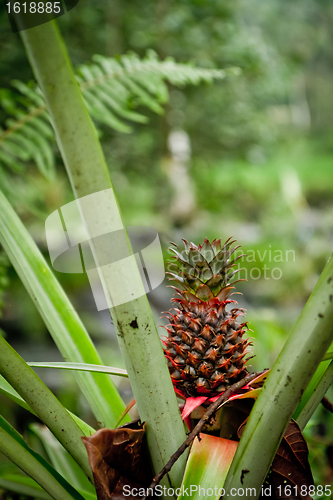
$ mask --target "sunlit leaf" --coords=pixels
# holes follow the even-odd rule
[[[202,498],[209,498],[213,500],[218,500],[222,494],[222,490],[227,473],[237,448],[237,442],[205,434],[200,434],[200,440],[196,438],[192,446],[188,459],[180,494],[177,500],[188,498],[189,495],[192,500],[202,500]]]

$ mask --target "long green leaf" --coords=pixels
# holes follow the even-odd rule
[[[91,484],[82,470],[65,449],[53,435],[47,427],[37,424],[30,424],[29,429],[33,434],[37,436],[42,443],[53,467],[74,487],[78,490],[86,490],[92,492],[96,492],[92,484]]]
[[[34,411],[24,400],[0,374],[0,393],[7,397],[19,405],[23,408],[35,415],[37,414]],[[82,420],[74,414],[68,410],[67,410],[70,415],[80,428],[85,436],[89,436],[95,432],[95,429]]]
[[[303,410],[305,406],[309,409],[308,403],[311,398],[313,404],[315,399],[312,397],[314,393],[317,389],[318,384],[321,384],[322,380],[329,368],[331,360],[333,356],[333,351],[328,351],[322,359],[311,380],[303,394],[301,400],[298,405],[293,415],[293,418],[298,421],[299,415]],[[304,413],[302,420],[304,421]],[[333,345],[329,348],[332,349]]]
[[[7,397],[13,401],[18,404],[23,408],[35,415],[35,413],[23,399],[12,387],[2,375],[0,375],[0,394],[1,394]]]
[[[7,253],[15,269],[40,313],[47,327],[64,358],[73,362],[97,364],[102,364],[101,359],[88,334],[61,287],[48,266],[39,250],[29,234],[1,191],[0,192],[0,241]],[[110,377],[97,373],[77,373],[76,377],[81,389],[97,419],[103,427],[113,427],[123,411],[125,407]]]
[[[333,283],[333,259],[330,258],[320,278],[270,373],[252,410],[227,477],[225,487],[228,495],[232,488],[250,487],[255,489],[256,494],[250,494],[247,498],[252,500],[257,499],[264,480],[288,423],[300,400],[302,395],[326,352],[333,338],[333,305],[330,299],[332,295]],[[241,472],[245,470],[249,471],[245,474]]]
[[[311,395],[307,401],[302,408],[297,417],[297,422],[302,430],[304,428],[324,396],[330,387],[333,381],[333,362],[331,362],[319,381],[315,387]]]
[[[89,478],[93,479],[85,448],[81,440],[82,432],[67,411],[53,394],[19,355],[6,341],[0,334],[0,372],[3,376],[28,404],[34,410],[36,414],[50,429],[57,438],[69,452],[84,471]]]
[[[330,362],[327,360],[321,362],[305,390],[299,403],[292,417],[297,421],[300,414],[309,401],[325,373],[330,365]]]
[[[27,362],[28,365],[32,367],[43,368],[66,369],[66,370],[83,371],[105,373],[110,375],[114,375],[124,377],[128,377],[127,371],[123,369],[110,367],[101,365],[97,365],[82,363],[56,362]]]
[[[44,500],[52,500],[52,497],[33,480],[29,477],[17,474],[7,474],[3,475],[0,475],[0,488],[23,495]]]
[[[45,490],[40,487],[38,483],[28,476],[24,476],[19,474],[0,474],[0,488],[17,493],[23,495],[43,500],[52,500],[52,498]],[[85,500],[97,500],[96,495],[79,489],[77,490]]]
[[[28,447],[20,434],[6,421],[0,415],[0,451],[27,474],[32,478],[46,491],[56,500],[84,500],[81,494],[77,491],[56,471],[39,455]]]
[[[110,302],[111,312],[138,408],[142,420],[147,422],[147,438],[153,465],[156,471],[160,470],[185,439],[185,432],[156,327],[135,258],[131,253],[128,237],[121,217],[103,153],[96,132],[85,105],[71,66],[65,47],[54,22],[49,22],[32,29],[20,32],[35,76],[44,96],[49,114],[56,133],[58,143],[78,205],[83,224],[91,240],[90,245],[106,295]],[[123,258],[114,266],[101,264],[101,259],[111,251],[96,237],[94,242],[92,236],[101,234],[101,228],[114,236],[111,246],[123,252]],[[186,460],[185,453],[176,463],[169,475],[172,485],[180,485]],[[132,296],[134,300],[128,301]]]

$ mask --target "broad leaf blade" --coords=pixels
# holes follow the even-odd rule
[[[237,442],[205,434],[200,434],[200,441],[196,438],[193,444],[189,455],[181,488],[181,493],[178,498],[178,500],[184,499],[190,496],[192,500],[202,500],[202,498],[209,498],[213,500],[218,500],[222,494],[222,490],[226,476],[237,448]]]

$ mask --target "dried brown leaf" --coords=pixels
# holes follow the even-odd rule
[[[276,492],[281,491],[282,495],[277,495],[278,499],[294,498],[285,494],[285,486],[290,485],[294,493],[297,485],[297,494],[295,498],[301,498],[304,500],[311,500],[310,495],[301,496],[301,487],[308,492],[309,486],[314,484],[312,475],[308,460],[308,448],[305,440],[297,423],[293,420],[289,423],[285,432],[284,437],[280,445],[271,467],[272,471],[272,478]],[[279,490],[276,489],[280,486]]]
[[[309,491],[309,486],[314,484],[312,475],[308,460],[308,448],[306,442],[298,425],[294,420],[291,420],[286,430],[280,445],[271,465],[271,472],[270,481],[275,490],[276,499],[283,500],[288,499],[290,500],[302,498],[302,500],[312,500],[309,495],[303,496],[301,488],[303,485],[303,490]],[[247,419],[241,425],[237,432],[239,439],[244,431]]]
[[[141,425],[136,421],[113,430],[109,429],[101,429],[89,437],[83,437],[81,438],[87,450],[89,462],[93,473],[98,500],[111,500],[133,499],[129,494],[124,495],[124,486],[127,494],[133,488],[146,488],[151,482],[153,475],[150,468],[149,459],[145,441],[145,424]],[[138,500],[138,495],[134,498]]]

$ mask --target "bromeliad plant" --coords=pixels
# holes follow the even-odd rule
[[[236,263],[243,255],[233,258],[233,254],[240,246],[231,247],[236,242],[229,238],[223,245],[220,240],[215,240],[210,243],[208,239],[198,246],[183,239],[185,248],[182,252],[177,245],[173,244],[177,249],[169,249],[174,253],[176,262],[170,279],[178,284],[174,288],[180,298],[172,298],[176,306],[168,315],[171,323],[165,327],[168,332],[168,337],[163,343],[171,377],[176,393],[186,401],[182,416],[192,429],[192,423],[189,414],[193,418],[204,415],[184,443],[188,446],[205,426],[206,430],[231,441],[217,439],[206,442],[201,448],[197,443],[192,450],[197,460],[204,459],[206,464],[213,449],[219,448],[225,464],[234,456],[236,441],[241,437],[253,404],[253,400],[257,398],[269,371],[256,374],[249,374],[246,365],[247,346],[252,343],[244,337],[247,331],[247,323],[239,323],[238,317],[244,315],[244,311],[237,308],[227,309],[238,303],[230,298],[237,282],[232,280],[240,269],[234,270]],[[307,458],[308,452],[306,443],[296,422],[290,421],[271,467],[271,473],[265,482],[271,498],[283,498],[288,490],[310,500],[309,492],[314,491],[313,480]],[[218,477],[215,473],[202,476],[202,491],[218,481],[221,496],[225,480],[225,474]],[[184,444],[162,472],[165,473],[185,449]],[[187,478],[193,476],[193,470],[187,471],[184,484],[191,484]],[[243,485],[245,474],[250,473],[250,469],[242,469],[241,481]],[[220,409],[213,422],[209,419]],[[211,403],[207,412],[201,405],[206,406]],[[159,475],[154,481],[153,485],[163,476]],[[197,409],[201,406],[201,414]],[[214,462],[210,462],[214,469]]]
[[[240,246],[231,247],[235,242],[230,238],[222,245],[221,239],[210,242],[206,238],[202,245],[197,246],[184,240],[185,249],[181,252],[176,244],[171,250],[178,265],[174,264],[173,272],[169,272],[170,280],[178,284],[174,288],[179,297],[171,299],[178,307],[167,313],[171,323],[166,326],[168,337],[163,343],[171,377],[177,395],[186,401],[182,416],[186,418],[194,409],[204,403],[213,402],[232,385],[244,379],[248,374],[246,363],[247,347],[252,344],[245,336],[248,330],[246,322],[240,323],[238,318],[244,316],[244,311],[235,307],[228,311],[228,306],[238,303],[230,297],[238,280],[232,283],[233,278],[241,269],[234,270],[236,263],[244,254],[233,258],[233,254]]]
[[[175,257],[182,269],[179,274],[169,273],[180,288],[174,288],[181,298],[172,299],[179,308],[175,310],[175,314],[169,313],[170,319],[169,337],[165,342],[165,354],[169,362],[170,374],[177,393],[186,398],[205,395],[213,396],[225,391],[231,384],[240,380],[246,376],[245,363],[246,349],[249,344],[248,340],[243,338],[247,330],[246,323],[239,323],[238,318],[244,311],[234,308],[227,312],[227,306],[237,302],[230,299],[230,292],[234,287],[230,286],[232,277],[240,270],[233,270],[235,264],[242,256],[232,259],[232,254],[240,246],[232,247],[231,237],[222,247],[221,240],[215,240],[211,243],[206,239],[202,245],[197,246],[184,240],[186,251],[182,254],[174,249]]]
[[[109,432],[94,430],[76,416],[69,413],[22,358],[0,337],[0,391],[39,417],[51,432],[35,428],[47,451],[51,464],[30,448],[19,434],[1,416],[0,423],[0,450],[28,475],[0,473],[0,487],[37,498],[94,500],[98,491],[99,498],[111,498],[127,480],[137,487],[148,481],[149,472],[138,469],[135,460],[125,460],[122,450],[113,446],[123,444],[137,458],[144,452],[140,444],[145,433],[151,465],[156,475],[179,448],[183,451],[186,437],[172,381],[178,393],[188,400],[199,399],[201,404],[214,397],[217,407],[247,382],[250,395],[260,388],[251,385],[245,365],[246,347],[246,324],[238,322],[239,310],[229,310],[232,272],[230,240],[222,247],[220,240],[198,246],[186,243],[185,254],[175,254],[184,271],[173,275],[181,295],[176,313],[172,315],[165,347],[171,373],[171,378],[134,257],[121,279],[112,268],[107,275],[100,270],[104,288],[111,301],[111,312],[143,426],[134,425]],[[299,402],[297,417],[303,428],[333,377],[331,366],[320,365],[332,340],[333,328],[332,288],[333,284],[333,262],[329,261],[300,318],[266,381],[252,410],[239,444],[212,435],[195,441],[187,462],[186,453],[178,453],[163,483],[174,488],[189,485],[215,485],[224,489],[253,487],[251,498],[257,498],[282,437]],[[75,369],[78,384],[102,427],[113,429],[124,411],[124,406],[116,389],[106,373],[127,374],[101,366],[101,359],[84,327],[36,246],[3,194],[0,193],[0,241],[46,324],[48,329],[70,369]],[[76,199],[113,189],[101,147],[56,25],[51,22],[22,32],[22,38],[47,109]],[[81,214],[88,234],[93,235],[96,221],[103,226],[112,218],[125,232],[117,202],[101,211],[98,205],[90,205],[88,211],[81,205]],[[143,293],[133,301],[116,306],[112,301],[120,290],[128,293],[128,285]],[[104,252],[100,242],[92,240],[92,250],[97,259]],[[107,478],[104,489],[96,477]],[[208,417],[197,424],[202,429]],[[90,463],[82,439],[89,450]],[[94,475],[96,490],[91,486]],[[302,395],[309,383],[308,391]]]

